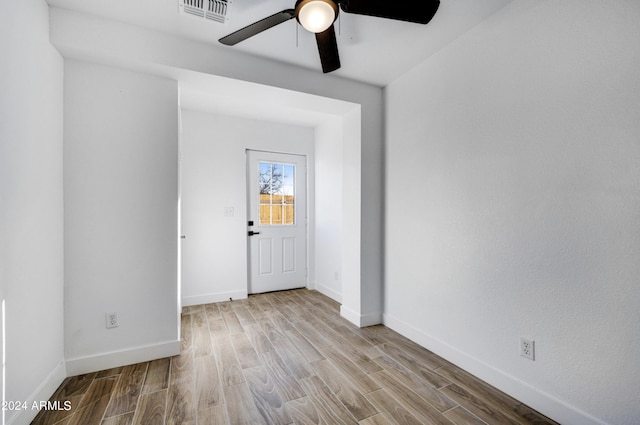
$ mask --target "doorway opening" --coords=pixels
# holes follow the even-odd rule
[[[247,225],[249,221],[259,222],[261,216],[248,217],[247,180],[247,150],[297,153],[306,158],[307,184],[306,251],[294,258],[304,258],[306,273],[299,286],[315,289],[343,304],[343,314],[350,313],[350,321],[360,317],[361,231],[361,108],[358,104],[297,92],[222,78],[212,77],[207,82],[180,83],[181,125],[181,204],[182,210],[181,235],[187,235],[182,241],[182,275],[181,283],[182,305],[186,306],[244,298],[256,289],[250,288],[248,243],[259,235],[248,237],[248,230],[263,232]],[[280,199],[271,197],[268,204],[263,198],[263,210],[269,210],[271,223],[281,220],[279,226],[286,227],[287,214],[300,210],[296,199],[292,209],[286,196]],[[294,241],[288,240],[277,250],[294,252]],[[284,270],[293,269],[293,256],[284,255]],[[289,160],[265,160],[265,164],[292,164]]]

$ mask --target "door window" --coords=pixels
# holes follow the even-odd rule
[[[259,161],[259,166],[258,180],[259,188],[259,219],[260,225],[295,225],[295,165],[291,164]]]

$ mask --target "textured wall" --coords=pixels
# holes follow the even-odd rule
[[[62,135],[63,60],[49,43],[48,6],[43,1],[0,2],[0,50],[2,54],[0,74],[0,300],[5,302],[4,342],[6,350],[3,400],[24,401],[31,407],[31,401],[49,397],[64,377],[63,348],[63,239]],[[28,423],[38,411],[2,410],[3,423]]]
[[[97,360],[111,353],[178,342],[177,260],[178,158],[178,91],[176,81],[99,65],[67,60],[65,64],[65,127],[64,150],[65,232],[65,350],[67,361],[76,365],[71,370],[76,373],[146,360],[142,358],[112,359],[107,364]],[[118,312],[119,328],[105,329],[105,313]],[[160,351],[157,356],[170,355]]]
[[[640,419],[640,369],[633,366],[640,353],[640,216],[640,72],[639,30],[640,4],[630,1],[516,1],[492,18],[387,87],[386,272],[386,322],[566,424],[588,423],[637,424]],[[535,339],[538,357],[533,363],[517,355],[520,335]]]

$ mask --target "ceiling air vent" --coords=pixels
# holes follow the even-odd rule
[[[179,4],[181,12],[209,20],[224,23],[227,17],[230,1],[226,0],[179,0]]]

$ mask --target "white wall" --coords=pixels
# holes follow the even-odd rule
[[[65,252],[65,349],[70,375],[178,353],[177,268],[178,137],[178,90],[176,81],[108,67],[66,59],[64,80],[65,132],[64,140]],[[109,312],[118,312],[119,328],[105,329],[105,315]]]
[[[183,305],[192,305],[247,297],[247,244],[246,149],[261,150],[302,154],[308,156],[309,176],[313,175],[314,153],[314,132],[311,128],[189,110],[182,110],[181,160],[182,188],[181,194],[182,212],[182,232],[186,237],[182,243],[182,295]],[[224,210],[227,206],[234,209],[234,217],[225,217]],[[313,200],[313,185],[307,195]]]
[[[63,240],[62,157],[62,58],[49,43],[48,6],[43,1],[0,2],[0,50],[2,54],[0,69],[0,297],[6,304],[6,360],[6,373],[2,377],[4,383],[2,400],[22,400],[30,404],[35,400],[47,399],[65,376],[63,357]],[[4,411],[2,423],[28,424],[37,411]]]
[[[640,108],[640,26],[640,4],[632,1],[519,1],[513,4],[386,88],[386,245],[385,322],[564,424],[603,423],[629,425],[640,422],[640,368],[635,366],[640,352],[640,215]],[[517,355],[520,335],[536,340],[536,362],[531,362]]]
[[[343,137],[341,119],[336,118],[319,125],[315,130],[315,141],[316,174],[315,193],[317,207],[315,213],[315,270],[313,274],[313,287],[337,301],[342,302],[342,251],[335,248],[342,246],[343,233],[342,206],[343,180],[342,171],[343,167],[342,146]]]

